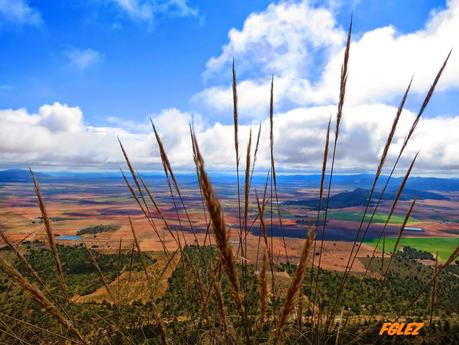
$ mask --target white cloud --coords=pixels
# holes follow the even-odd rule
[[[132,19],[143,21],[151,23],[154,22],[155,18],[158,14],[168,14],[182,17],[197,16],[198,12],[197,10],[189,5],[187,0],[162,0],[158,1],[154,0],[109,0],[114,3],[125,13]]]
[[[28,25],[37,26],[42,24],[42,18],[39,12],[28,5],[27,1],[23,0],[0,0],[0,15],[8,21],[23,25]]]
[[[254,117],[261,116],[259,103],[266,103],[270,75],[274,73],[276,80],[277,103],[284,109],[294,106],[327,105],[336,101],[339,85],[339,78],[345,39],[345,31],[337,26],[332,9],[311,6],[311,1],[304,0],[299,2],[286,1],[271,5],[263,12],[252,14],[247,18],[241,30],[233,29],[229,32],[228,43],[223,46],[221,54],[208,60],[204,74],[206,80],[216,80],[216,74],[230,70],[231,60],[235,57],[241,86],[250,99],[244,100],[241,92],[241,107],[243,116]],[[412,90],[416,93],[425,93],[442,62],[451,48],[459,45],[459,0],[449,0],[444,10],[434,12],[423,28],[413,33],[401,34],[392,26],[374,29],[353,38],[351,52],[347,103],[356,105],[377,102],[385,102],[402,93],[411,76],[415,76]],[[222,111],[231,109],[231,88],[227,77],[226,84],[210,86],[193,97],[212,110]],[[459,87],[459,54],[454,51],[437,90]]]
[[[231,114],[232,100],[229,82],[216,84],[218,74],[226,73],[230,77],[232,55],[236,57],[240,77],[238,85],[241,122],[240,126],[241,146],[246,145],[250,123],[263,119],[263,130],[258,160],[259,167],[269,168],[268,125],[267,119],[270,76],[275,73],[275,151],[279,170],[308,172],[320,169],[326,125],[330,116],[335,114],[339,74],[346,31],[337,26],[332,9],[311,6],[309,1],[287,1],[268,6],[265,11],[250,15],[241,30],[231,29],[228,43],[223,47],[221,55],[209,60],[204,75],[213,85],[194,96],[195,104],[215,110],[215,114]],[[423,93],[429,86],[442,61],[452,45],[459,45],[459,0],[450,0],[446,9],[434,13],[423,29],[413,33],[401,34],[393,27],[378,28],[355,37],[352,43],[348,90],[337,156],[338,171],[354,172],[365,170],[374,171],[396,110],[386,101],[394,95],[402,93],[412,73],[415,73],[414,92]],[[149,123],[122,122],[115,118],[108,118],[106,127],[86,125],[80,108],[56,103],[42,106],[35,114],[24,109],[0,110],[0,160],[5,165],[16,164],[115,168],[124,163],[115,136],[121,138],[133,162],[141,169],[160,169],[155,141]],[[193,167],[188,124],[194,120],[200,145],[208,167],[214,169],[230,169],[234,168],[233,129],[223,117],[217,121],[171,108],[152,116],[175,167],[186,169]],[[459,174],[459,115],[450,115],[422,119],[407,149],[404,164],[421,150],[416,172],[444,172]],[[459,54],[454,53],[440,82],[439,89],[459,87]],[[396,134],[394,147],[389,151],[389,159],[394,159],[416,114],[405,110]],[[143,20],[149,20],[148,1],[118,0],[119,4]],[[175,1],[174,6],[188,3]],[[83,63],[81,69],[85,68],[91,63]]]
[[[120,137],[133,162],[141,169],[160,169],[158,152],[151,128],[146,123],[143,132],[134,132],[118,127],[97,127],[84,124],[82,112],[78,107],[69,107],[63,103],[41,106],[37,113],[30,113],[24,109],[8,109],[0,111],[1,128],[0,159],[4,166],[19,164],[40,167],[58,166],[72,168],[92,168],[115,169],[124,163],[116,138]],[[208,167],[212,169],[234,169],[233,126],[216,123],[206,126],[200,116],[181,112],[171,107],[152,117],[162,138],[173,165],[178,169],[193,169],[193,164],[188,125],[193,118],[202,151]],[[278,169],[286,171],[317,171],[321,164],[326,125],[331,114],[335,109],[334,105],[309,108],[299,108],[275,115],[275,151]],[[394,107],[381,104],[350,107],[345,115],[337,153],[337,165],[340,172],[354,172],[374,169],[396,111]],[[406,159],[413,156],[417,151],[421,151],[416,172],[441,171],[455,173],[459,172],[459,134],[458,130],[459,116],[425,119],[420,122],[412,141],[407,148]],[[263,128],[258,160],[258,168],[269,168],[269,124],[266,119],[262,124]],[[392,159],[397,152],[415,115],[405,110],[396,134],[394,148],[389,152]],[[240,125],[241,148],[247,144],[249,125]]]
[[[102,61],[103,57],[101,53],[95,50],[91,49],[86,49],[82,50],[76,49],[70,49],[65,54],[70,64],[75,67],[82,71],[86,70],[89,67],[98,63]]]

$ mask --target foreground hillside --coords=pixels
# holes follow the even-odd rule
[[[142,253],[150,281],[154,281],[154,288],[151,292],[145,283],[147,279],[138,253],[134,251],[124,251],[104,254],[92,251],[103,276],[103,281],[84,246],[67,247],[59,246],[59,251],[64,269],[64,275],[71,298],[73,316],[81,331],[91,343],[110,344],[152,344],[160,342],[160,335],[152,315],[152,302],[159,309],[172,344],[224,343],[222,327],[227,327],[228,334],[241,332],[237,314],[232,306],[230,284],[216,265],[218,258],[217,248],[212,247],[203,248],[185,247],[186,261],[178,254],[166,261],[164,254]],[[371,269],[376,276],[361,280],[361,275],[352,276],[346,291],[341,315],[336,318],[337,324],[345,322],[347,331],[340,337],[343,344],[352,339],[353,333],[375,318],[379,320],[390,318],[402,310],[432,276],[433,267],[420,263],[417,258],[422,257],[422,252],[412,250],[397,255],[385,282],[380,278],[381,260],[375,260]],[[20,343],[17,339],[25,339],[34,344],[63,343],[65,336],[61,336],[59,323],[47,316],[36,302],[2,274],[0,278],[0,319],[8,332],[3,332],[0,339],[4,343]],[[439,275],[432,326],[418,337],[404,340],[408,342],[430,344],[454,344],[458,342],[459,326],[458,322],[459,298],[459,266],[455,264]],[[305,296],[310,295],[311,270],[307,269],[300,299],[295,301],[296,310],[302,304],[304,328],[310,321],[312,310],[318,311],[331,303],[342,273],[322,269],[318,285],[320,299],[309,301]],[[278,264],[273,267],[277,282],[276,299],[268,298],[264,325],[251,335],[254,343],[266,343],[270,339],[276,310],[284,303],[287,290],[296,269],[296,265]],[[40,243],[26,243],[20,249],[32,266],[43,278],[53,293],[60,295],[59,284],[53,271],[52,254]],[[249,323],[260,322],[260,298],[258,292],[260,281],[261,268],[250,265],[246,267],[238,266],[238,272],[247,276],[245,282],[249,287],[245,302]],[[430,290],[426,292],[410,309],[409,315],[415,320],[429,320]],[[213,298],[207,298],[207,305],[202,302],[200,294],[213,295],[218,291],[229,306],[225,308],[227,326],[223,325],[220,307]],[[284,338],[286,344],[301,344],[305,342],[300,334],[287,326]],[[362,343],[392,343],[391,336],[378,337],[376,331],[362,339]],[[19,271],[31,279],[26,270],[9,250],[2,250],[0,255],[15,264]],[[202,287],[190,270],[190,264],[199,270],[205,280]],[[209,289],[214,279],[221,280],[221,290]],[[299,322],[295,313],[287,322],[293,326]],[[267,272],[267,288],[272,291],[271,274]],[[336,336],[332,334],[328,342],[333,343]],[[65,303],[65,297],[59,296],[60,303]]]

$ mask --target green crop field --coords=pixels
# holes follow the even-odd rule
[[[434,256],[438,251],[439,259],[445,262],[454,250],[459,244],[459,238],[440,238],[436,237],[428,238],[422,237],[424,238],[401,238],[398,247],[399,251],[402,247],[407,246],[420,250],[426,251],[432,253]],[[388,252],[393,250],[397,238],[386,238],[385,245],[385,251]],[[371,245],[375,246],[377,242],[377,238],[366,242]],[[381,248],[382,246],[382,241],[378,247]]]
[[[338,211],[336,212],[332,212],[329,216],[330,219],[340,220],[347,221],[356,221],[360,222],[363,216],[363,212],[354,212]],[[385,223],[388,216],[387,214],[380,213],[376,213],[373,218],[372,223]],[[405,216],[392,215],[389,224],[403,224]],[[412,224],[416,221],[412,216],[409,220],[407,225]],[[369,221],[371,217],[371,213],[365,216],[365,221]]]

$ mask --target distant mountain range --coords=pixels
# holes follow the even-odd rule
[[[409,195],[422,195],[426,196],[425,191],[459,191],[459,178],[412,177],[408,180],[405,192],[411,191]],[[35,172],[36,176],[42,182],[81,181],[91,181],[96,182],[102,180],[122,180],[120,172],[49,172],[45,173]],[[333,186],[353,190],[357,199],[359,199],[360,189],[370,189],[373,181],[374,175],[370,174],[356,174],[352,175],[333,175]],[[278,183],[280,187],[293,184],[307,188],[319,188],[321,176],[317,174],[311,175],[278,175]],[[30,171],[19,169],[0,170],[0,183],[4,182],[31,183]],[[233,174],[225,173],[211,172],[210,175],[214,182],[218,184],[235,184],[235,177]],[[184,183],[196,183],[196,177],[194,173],[182,173],[176,172],[177,178]],[[388,191],[395,192],[398,188],[401,182],[402,177],[396,177],[391,179],[389,184]],[[253,183],[256,185],[264,185],[267,176],[259,174],[253,176]],[[164,178],[162,173],[149,172],[140,174],[147,179]],[[387,178],[386,176],[381,176],[377,188],[381,188]],[[439,196],[431,195],[434,199]],[[241,177],[241,184],[243,184],[243,177]]]
[[[0,182],[15,182],[19,183],[23,182],[27,182],[31,183],[31,175],[29,171],[28,170],[18,169],[10,169],[8,170],[4,170],[0,171]],[[34,172],[35,176],[40,179],[49,177],[47,176],[49,175],[42,173],[38,172]]]
[[[330,197],[329,204],[329,208],[339,208],[359,206],[364,206],[367,204],[370,190],[360,188],[354,189],[356,190],[338,193]],[[449,198],[441,194],[432,192],[408,189],[405,188],[399,200],[409,200],[416,199],[420,200],[424,199],[445,200],[449,200]],[[293,205],[306,206],[314,209],[318,209],[319,199],[299,199],[301,200],[286,201],[286,205]],[[389,191],[384,194],[383,200],[395,200],[397,193]],[[377,190],[374,195],[371,202],[376,202],[380,195],[381,191]]]

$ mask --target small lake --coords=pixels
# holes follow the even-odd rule
[[[76,235],[61,235],[63,236],[59,236],[55,239],[59,240],[70,241],[76,241],[80,240],[80,236]]]

